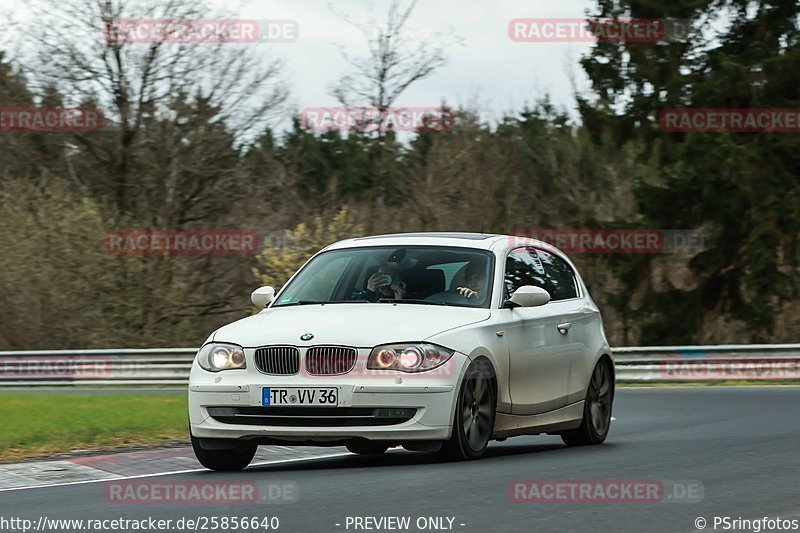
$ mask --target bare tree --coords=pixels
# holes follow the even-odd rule
[[[77,142],[108,170],[106,179],[113,181],[115,204],[122,213],[130,212],[134,182],[131,176],[131,165],[137,141],[148,118],[176,118],[170,103],[180,95],[201,100],[214,112],[213,121],[226,124],[239,135],[246,135],[255,131],[280,109],[287,97],[280,61],[267,57],[263,48],[253,44],[174,42],[131,42],[113,37],[113,29],[118,21],[135,19],[184,20],[221,17],[201,1],[181,0],[37,0],[43,15],[39,22],[43,31],[32,32],[30,36],[38,62],[27,73],[34,87],[53,86],[72,105],[94,104],[104,109],[104,131],[114,137],[114,142],[96,134],[77,135]]]
[[[368,106],[376,110],[382,119],[386,112],[412,84],[427,77],[446,64],[445,48],[458,41],[452,33],[429,35],[427,39],[419,39],[409,27],[409,19],[418,1],[391,0],[384,23],[356,23],[349,16],[341,15],[343,19],[362,32],[367,42],[368,51],[366,56],[354,56],[341,47],[342,54],[353,70],[332,87],[331,93],[344,107]]]
[[[356,128],[376,132],[377,142],[368,144],[371,181],[367,190],[375,191],[368,203],[366,228],[369,233],[374,230],[375,214],[383,208],[388,187],[397,185],[389,172],[397,155],[397,147],[391,132],[384,131],[387,115],[402,94],[413,84],[429,76],[446,63],[445,48],[458,41],[452,31],[447,35],[439,33],[422,36],[409,26],[409,21],[418,1],[391,0],[384,22],[369,21],[365,23],[354,22],[351,17],[339,14],[343,19],[362,33],[367,43],[367,55],[355,57],[340,46],[342,55],[352,68],[352,72],[345,75],[332,87],[331,93],[343,107],[354,110],[367,108],[371,111]]]

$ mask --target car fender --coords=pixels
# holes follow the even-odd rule
[[[497,333],[495,324],[490,319],[480,323],[454,329],[433,336],[424,340],[452,349],[465,355],[472,362],[480,358],[485,358],[491,365],[495,382],[497,399],[497,409],[501,412],[510,412],[511,404],[508,389],[508,349],[505,340]],[[465,365],[462,374],[459,378],[458,384],[459,388],[468,365]]]

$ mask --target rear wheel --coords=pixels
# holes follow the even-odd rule
[[[564,432],[561,436],[563,443],[572,446],[600,444],[606,439],[610,426],[614,392],[614,381],[610,364],[607,359],[602,359],[595,367],[590,381],[585,400],[583,416],[581,424],[577,429]]]
[[[199,439],[191,435],[191,442],[194,453],[199,462],[206,468],[217,471],[238,471],[242,470],[248,466],[252,460],[257,450],[257,444],[241,444],[229,449],[207,449],[203,448]]]
[[[468,369],[461,385],[458,396],[451,438],[443,443],[440,454],[448,460],[468,460],[480,458],[484,453],[492,434],[494,425],[496,404],[496,394],[487,366],[481,363],[473,363]]]
[[[346,448],[352,453],[362,455],[378,455],[382,454],[388,450],[388,446],[379,442],[369,441],[358,441],[346,445]]]

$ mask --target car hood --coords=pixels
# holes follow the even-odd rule
[[[378,304],[360,303],[355,304],[302,305],[267,309],[257,314],[222,327],[214,334],[214,341],[234,343],[249,348],[273,344],[306,345],[332,344],[359,347],[370,347],[385,343],[411,341],[420,341],[447,330],[486,320],[490,317],[490,309],[410,304]],[[299,336],[309,332],[315,336],[310,341],[302,341]]]

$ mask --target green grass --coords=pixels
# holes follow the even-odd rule
[[[188,416],[185,396],[173,394],[153,394],[141,395],[129,394],[93,395],[1,393],[0,401],[0,462],[26,457],[33,457],[63,452],[127,445],[149,444],[188,438]]]
[[[170,393],[141,395],[131,394],[86,395],[82,394],[34,394],[3,392],[0,397],[0,462],[49,455],[56,453],[131,445],[151,444],[188,439],[188,416],[185,396]],[[710,382],[660,383],[619,383],[620,386],[649,387],[731,385],[755,385],[798,384],[798,382],[756,382],[740,381]]]

